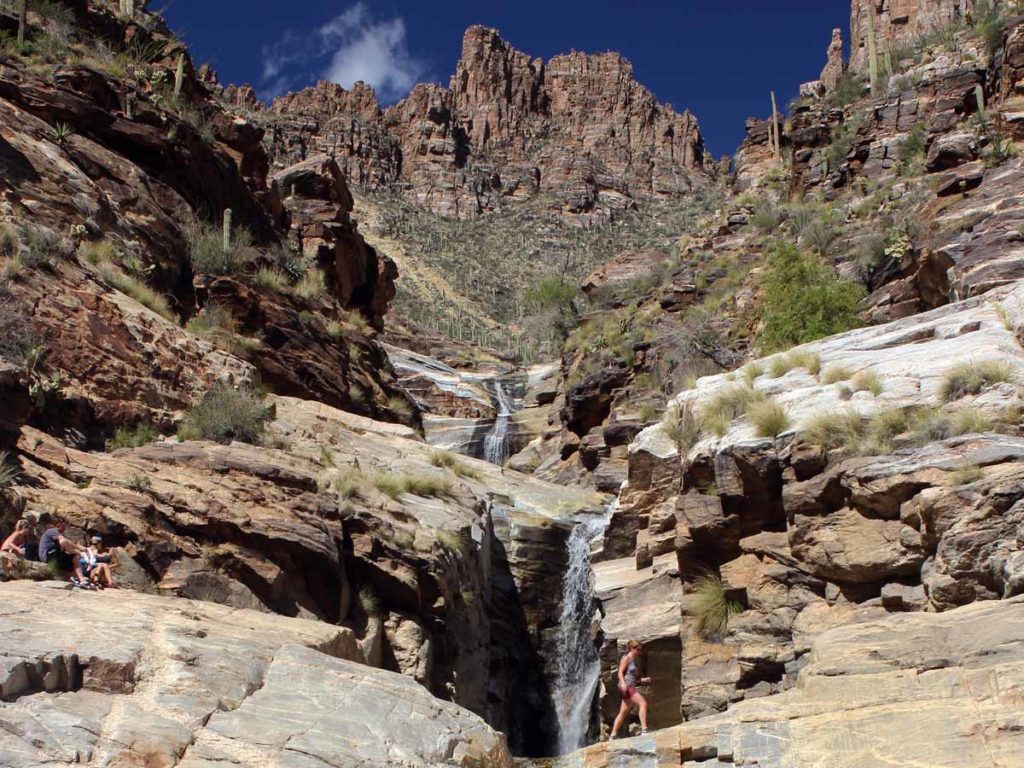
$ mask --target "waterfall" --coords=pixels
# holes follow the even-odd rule
[[[608,522],[608,518],[596,518],[576,525],[569,536],[567,544],[568,562],[563,584],[562,608],[557,637],[558,668],[556,682],[552,692],[559,726],[558,754],[564,754],[585,746],[593,712],[594,695],[599,681],[600,665],[598,654],[591,633],[595,607],[593,578],[590,562],[592,541],[602,534]]]
[[[506,394],[503,383],[500,379],[494,379],[494,396],[497,414],[494,424],[484,440],[484,459],[491,463],[502,465],[509,455],[509,429],[510,417],[513,411],[512,405]]]

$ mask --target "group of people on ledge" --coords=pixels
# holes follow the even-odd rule
[[[85,589],[114,588],[113,571],[117,566],[116,558],[106,548],[101,537],[97,535],[92,536],[90,545],[80,545],[65,535],[66,523],[62,518],[44,513],[38,520],[26,516],[18,520],[13,531],[5,538],[0,548],[0,552],[31,561],[37,561],[47,564],[53,574],[71,573],[70,580],[73,585]]]

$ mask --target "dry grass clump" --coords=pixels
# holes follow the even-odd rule
[[[698,633],[705,638],[719,637],[727,631],[731,618],[744,610],[742,605],[728,598],[722,581],[716,576],[709,574],[700,579],[696,584],[695,589],[696,598],[693,609],[693,615],[696,620]]]
[[[944,402],[951,402],[966,396],[978,394],[987,388],[999,383],[1016,383],[1018,378],[1015,368],[1005,361],[992,359],[983,361],[962,363],[948,370],[941,381],[939,389],[939,398]]]
[[[884,391],[884,386],[879,376],[873,371],[868,369],[860,372],[855,375],[850,382],[850,386],[854,392],[869,391],[876,397]]]
[[[959,486],[968,485],[983,479],[985,475],[983,470],[977,466],[967,466],[951,472],[947,478],[948,485],[953,486]]]
[[[105,260],[97,265],[97,272],[102,281],[118,291],[129,296],[152,311],[168,320],[174,322],[176,318],[165,297],[136,278],[124,272],[115,263]]]
[[[759,363],[751,362],[742,368],[740,372],[741,377],[748,386],[752,387],[757,378],[764,374],[764,369]]]
[[[689,406],[676,403],[669,406],[666,410],[662,420],[662,429],[676,447],[681,456],[685,456],[699,440],[702,428],[700,421]]]
[[[753,403],[748,409],[747,416],[755,428],[757,435],[761,437],[777,437],[785,431],[790,425],[790,420],[783,406],[776,401],[768,399],[762,402]]]
[[[361,496],[364,483],[366,479],[358,469],[353,468],[337,475],[333,483],[334,488],[341,499],[348,500],[352,500]]]
[[[289,286],[288,277],[282,270],[272,267],[261,267],[255,274],[253,279],[257,286],[269,291],[284,292],[288,290]]]
[[[770,375],[774,378],[780,377],[792,370],[798,368],[805,368],[811,376],[817,376],[821,369],[821,359],[817,353],[806,351],[792,352],[775,357],[770,361],[769,368]]]
[[[326,293],[326,285],[323,273],[318,269],[311,269],[303,275],[299,281],[294,287],[294,293],[299,297],[307,301],[316,301],[322,298]]]
[[[748,386],[738,384],[724,389],[710,397],[700,409],[700,421],[708,430],[713,432],[720,437],[726,432],[731,421],[745,414],[752,404],[766,400],[766,395],[758,390]]]
[[[398,476],[392,473],[386,472],[378,475],[374,478],[374,485],[378,490],[394,500],[399,500],[405,493],[430,498],[441,498],[453,495],[453,486],[448,480],[427,475],[415,475],[409,474]]]
[[[448,469],[458,476],[473,479],[479,479],[481,476],[480,472],[464,463],[454,454],[448,451],[440,450],[435,450],[430,453],[429,459],[431,464],[437,467]]]
[[[851,408],[844,411],[834,411],[824,412],[812,417],[804,427],[803,434],[807,441],[825,450],[832,450],[858,444],[864,434],[864,422],[861,416],[856,410]]]
[[[829,385],[848,380],[853,376],[852,372],[848,369],[840,365],[830,365],[821,373],[821,383]]]

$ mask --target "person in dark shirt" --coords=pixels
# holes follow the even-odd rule
[[[41,536],[39,543],[39,560],[63,572],[73,571],[72,583],[77,584],[86,583],[80,570],[79,559],[75,555],[81,554],[85,549],[63,535],[67,523],[61,518],[53,518],[50,525]]]

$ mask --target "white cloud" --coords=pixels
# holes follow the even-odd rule
[[[305,85],[318,76],[348,88],[360,80],[374,87],[382,101],[386,103],[404,97],[426,71],[425,63],[412,56],[408,50],[404,20],[400,17],[380,21],[375,19],[365,2],[360,1],[311,33],[303,34],[288,30],[276,44],[263,47],[263,89],[272,97],[291,89]]]

